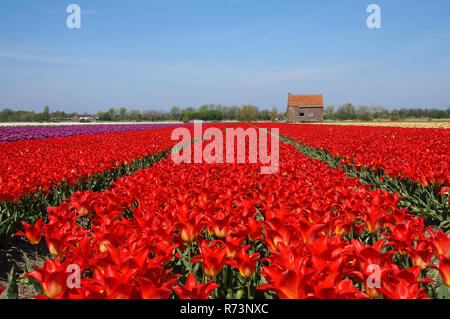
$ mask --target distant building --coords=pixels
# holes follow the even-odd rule
[[[288,95],[288,104],[286,114],[286,120],[289,122],[300,122],[319,121],[323,121],[323,112],[324,108],[323,97],[322,95],[294,95],[290,93]]]
[[[77,114],[73,119],[74,121],[87,122],[91,122],[96,120],[97,119],[97,115],[93,114]]]

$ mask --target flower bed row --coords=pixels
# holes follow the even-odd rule
[[[449,206],[450,200],[449,192],[447,186],[441,189],[442,185],[436,185],[430,184],[426,186],[422,185],[407,178],[389,177],[380,169],[377,170],[362,166],[357,166],[351,158],[347,158],[343,161],[342,157],[331,154],[327,149],[319,148],[314,148],[302,142],[297,142],[298,138],[292,138],[302,133],[288,132],[284,129],[280,130],[286,135],[281,137],[285,142],[293,145],[308,157],[318,159],[324,161],[333,168],[341,168],[348,174],[353,177],[357,177],[364,183],[369,185],[376,190],[378,188],[387,190],[393,193],[399,193],[403,198],[400,203],[401,207],[409,207],[411,212],[418,215],[425,216],[427,224],[432,224],[443,229],[450,229],[450,210]],[[269,124],[257,123],[258,126],[267,128],[274,127],[280,128],[280,124]],[[297,126],[297,128],[302,128],[312,126],[310,125]],[[284,124],[288,129],[293,127],[285,124]],[[353,143],[349,140],[348,144]],[[319,135],[318,139],[321,139]]]
[[[25,140],[36,140],[59,137],[64,137],[80,135],[97,134],[106,133],[123,132],[154,129],[161,128],[179,126],[179,124],[163,123],[165,124],[110,124],[88,125],[70,125],[48,126],[16,126],[0,127],[0,142],[9,142]]]
[[[109,187],[110,183],[119,177],[150,165],[168,155],[168,150],[179,141],[171,141],[171,135],[173,127],[135,132],[117,133],[80,136],[33,141],[26,141],[0,144],[0,148],[5,152],[0,154],[0,213],[0,247],[8,246],[21,221],[31,223],[40,217],[45,216],[47,207],[58,205],[77,190],[90,190],[101,191]],[[193,131],[193,126],[186,126],[188,130]],[[207,129],[209,125],[204,125],[202,129]]]
[[[16,202],[21,198],[38,190],[47,191],[63,182],[73,185],[79,182],[79,178],[83,177],[87,178],[98,173],[119,167],[123,163],[128,163],[134,160],[169,149],[176,143],[170,139],[173,128],[163,128],[161,129],[90,135],[83,135],[31,141],[23,141],[8,143],[0,143],[0,201]]]
[[[332,155],[341,158],[342,164],[348,164],[357,167],[365,167],[371,170],[382,170],[386,176],[394,178],[407,178],[424,186],[433,184],[439,187],[450,186],[450,129],[384,127],[350,126],[298,124],[262,124],[265,127],[280,127],[280,135],[288,137],[314,148],[325,149]],[[261,123],[256,124],[261,127]]]
[[[280,144],[280,168],[277,174],[261,175],[259,164],[175,164],[169,159],[164,159],[153,166],[117,180],[111,189],[98,193],[88,191],[76,193],[60,206],[48,209],[48,224],[28,228],[25,234],[34,242],[38,242],[42,234],[52,257],[46,260],[45,265],[26,275],[41,284],[41,298],[318,298],[417,298],[436,297],[436,283],[432,280],[439,272],[443,279],[440,287],[450,286],[450,236],[424,226],[423,218],[408,214],[407,209],[398,209],[399,196],[382,190],[374,190],[319,160],[313,160],[301,154],[291,145]],[[80,281],[68,286],[68,269],[81,269]]]

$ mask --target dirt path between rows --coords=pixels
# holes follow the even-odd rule
[[[28,243],[25,239],[16,237],[9,248],[5,249],[0,249],[0,286],[7,286],[8,276],[11,270],[12,266],[15,266],[17,277],[23,275],[25,271],[25,263],[23,254],[25,254],[32,265],[35,265],[36,261],[35,246]],[[18,287],[19,299],[29,299],[36,295],[34,289],[30,286],[18,282]],[[0,299],[6,299],[6,290],[0,295]],[[38,260],[39,265],[43,265],[44,260],[41,256]]]

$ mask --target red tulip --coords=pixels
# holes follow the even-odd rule
[[[386,212],[381,209],[378,209],[368,206],[364,214],[364,219],[367,226],[367,229],[369,233],[374,234],[378,233],[379,231],[383,229],[385,221],[386,221]],[[377,196],[374,198],[378,198]]]
[[[229,265],[236,267],[239,271],[242,277],[247,278],[251,277],[254,272],[255,272],[258,259],[260,255],[259,253],[255,253],[251,255],[248,255],[247,251],[252,245],[245,245],[247,246],[242,246],[240,250],[238,255],[233,259],[228,262]]]
[[[146,278],[142,278],[139,284],[140,288],[140,292],[143,299],[168,299],[171,293],[171,289],[170,288],[166,286],[162,286],[158,287],[153,281]]]
[[[441,255],[447,258],[450,258],[450,234],[446,235],[442,230],[438,230],[433,236],[431,240],[431,242],[433,249],[434,255],[439,259]]]
[[[403,282],[400,282],[394,286],[384,285],[382,290],[385,297],[389,299],[421,299],[428,298],[424,288],[419,288],[419,284],[413,284],[409,285]]]
[[[179,230],[181,238],[184,243],[190,243],[195,240],[198,236],[203,227],[203,225],[201,221],[202,217],[201,215],[195,214],[195,212],[191,212],[185,215],[181,214],[177,215],[177,219],[180,220],[174,224]]]
[[[177,285],[173,289],[178,295],[182,299],[208,299],[213,290],[219,287],[219,285],[215,284],[213,280],[206,283],[205,284],[197,283],[194,274],[190,273],[186,280],[185,286]]]
[[[450,258],[447,258],[443,256],[440,256],[439,261],[439,266],[438,268],[434,266],[433,268],[438,269],[445,284],[450,287]]]
[[[289,269],[285,271],[281,271],[273,267],[264,267],[261,273],[269,282],[269,283],[258,286],[257,289],[262,290],[266,290],[275,292],[282,299],[300,299],[301,297],[305,297],[301,286],[302,276],[297,273],[293,270]]]
[[[65,292],[67,288],[67,282],[68,274],[66,273],[66,269],[58,260],[52,261],[46,258],[43,268],[32,267],[36,270],[23,276],[26,277],[31,277],[37,280],[41,283],[43,290],[45,294],[48,298],[61,298]]]
[[[430,246],[427,242],[423,241],[422,241],[417,244],[417,247],[410,252],[411,259],[414,266],[418,266],[423,270],[427,268],[430,264],[433,253],[429,247]]]
[[[16,235],[21,235],[27,238],[30,243],[34,245],[39,243],[41,239],[42,235],[43,222],[43,218],[39,218],[41,219],[38,219],[34,225],[35,226],[32,226],[24,222],[21,222],[24,227],[25,231],[25,233],[21,231],[17,232]]]
[[[45,239],[50,253],[54,256],[61,256],[63,252],[64,248],[64,244],[65,245],[63,241],[55,238],[51,238],[47,237]]]
[[[209,244],[205,239],[199,244],[199,248],[202,254],[195,256],[191,263],[201,263],[203,270],[206,275],[210,277],[214,277],[218,275],[221,271],[226,261],[226,246],[222,241],[218,240],[214,241]]]
[[[228,235],[226,237],[225,245],[228,258],[232,259],[238,255],[242,246],[242,242],[246,239],[245,238]]]

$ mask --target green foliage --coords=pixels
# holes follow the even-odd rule
[[[251,105],[245,105],[240,109],[238,110],[237,115],[237,120],[245,122],[249,122],[253,121],[258,120],[258,118],[259,112],[258,107]]]
[[[22,110],[14,111],[9,108],[3,109],[0,113],[0,122],[42,122],[57,121],[68,120],[72,118],[72,117],[76,115],[75,113],[66,113],[61,111],[57,111],[51,112],[48,106],[46,105],[42,113],[36,113],[32,111],[24,111]]]
[[[260,110],[257,106],[247,105],[240,107],[235,105],[231,106],[227,106],[219,104],[205,104],[200,106],[198,110],[191,106],[183,109],[177,106],[173,106],[168,113],[161,110],[129,110],[124,107],[117,109],[111,108],[106,111],[99,111],[96,118],[100,121],[181,121],[186,122],[195,119],[210,121],[232,120],[247,121],[273,121],[284,118],[285,114],[278,111],[277,107],[272,107],[272,110],[264,109]],[[442,110],[430,108],[407,109],[405,108],[390,111],[381,106],[360,106],[356,108],[350,103],[336,107],[332,105],[324,107],[324,119],[329,120],[353,120],[370,121],[374,119],[380,119],[403,120],[409,118],[450,119],[450,107],[446,110]],[[59,111],[50,112],[50,108],[46,105],[42,113],[36,113],[32,111],[14,111],[9,108],[4,108],[0,113],[0,122],[41,122],[71,120],[78,113],[67,113]]]
[[[335,120],[336,118],[334,112],[335,106],[333,105],[329,105],[324,108],[324,119],[327,120]]]
[[[7,298],[10,299],[18,299],[18,293],[17,276],[15,268],[15,266],[12,266],[11,270],[8,276],[7,294]]]
[[[336,119],[341,120],[355,120],[357,117],[356,110],[354,106],[351,104],[350,103],[343,105],[339,106],[337,110],[334,115],[335,115]]]
[[[213,120],[219,121],[223,119],[223,115],[220,111],[216,110],[200,110],[196,112],[183,112],[179,115],[183,120],[183,122],[193,120],[194,120],[215,121]]]
[[[446,110],[440,110],[431,108],[427,109],[417,108],[419,109],[409,109],[403,108],[399,110],[397,108],[390,111],[384,107],[380,106],[359,106],[356,108],[351,104],[344,104],[346,105],[341,105],[336,109],[334,105],[329,105],[324,108],[324,120],[350,120],[371,121],[375,119],[382,119],[395,121],[409,119],[421,119],[425,118],[434,119],[450,119],[450,107]]]

